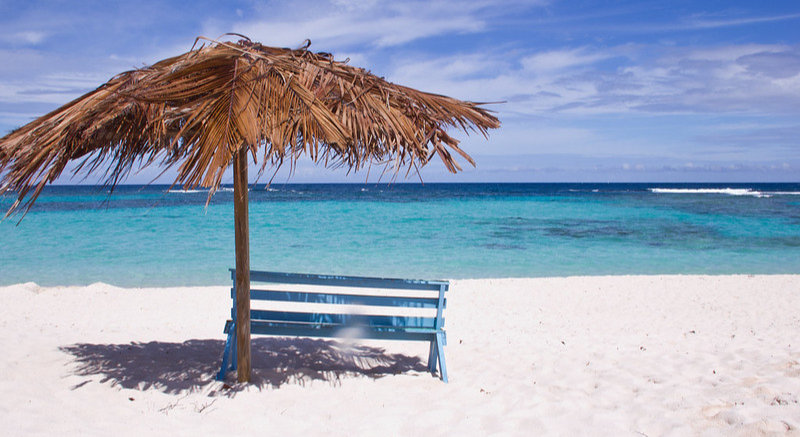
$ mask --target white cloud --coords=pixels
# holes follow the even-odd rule
[[[450,56],[442,58],[415,60],[404,59],[399,61],[393,70],[392,77],[399,82],[404,83],[410,80],[418,80],[425,77],[438,77],[450,80],[480,76],[495,76],[511,68],[511,64],[505,59],[481,53],[474,54]]]
[[[681,51],[674,56],[667,55],[662,58],[662,62],[676,62],[684,60],[709,61],[734,61],[744,56],[759,53],[778,53],[790,50],[790,46],[773,44],[741,44],[739,45],[718,46],[714,47],[696,48]]]
[[[8,44],[28,46],[34,46],[40,44],[48,37],[48,33],[40,31],[26,30],[22,31],[12,31],[9,33],[0,33],[0,42]]]
[[[694,17],[685,22],[681,27],[688,29],[707,29],[738,26],[790,20],[800,18],[800,14],[786,14],[780,15],[754,17],[728,18],[710,18]]]
[[[659,20],[642,23],[624,24],[616,23],[612,26],[596,25],[587,27],[586,30],[620,33],[644,33],[648,34],[668,32],[686,32],[701,31],[713,29],[745,26],[796,20],[800,17],[798,13],[766,16],[736,16],[729,13],[722,12],[714,15],[704,14],[696,14],[675,20]]]
[[[229,29],[270,45],[295,46],[310,38],[317,46],[344,48],[359,46],[378,48],[396,46],[419,39],[442,35],[480,32],[488,26],[483,13],[492,5],[479,1],[467,1],[456,4],[441,1],[423,2],[418,1],[408,2],[376,1],[365,2],[345,1],[334,1],[328,4],[293,2],[289,11],[276,7],[256,18],[232,24]],[[221,23],[210,22],[205,26],[208,33],[222,32]]]
[[[72,73],[59,73],[40,75],[31,81],[18,80],[0,83],[0,103],[40,103],[63,104],[99,86],[110,78],[110,76],[101,74],[76,72]]]
[[[46,32],[34,31],[21,31],[23,32],[18,32],[12,35],[9,39],[13,41],[21,42],[33,45],[39,44],[45,40],[47,36]]]
[[[490,153],[494,155],[510,155],[557,150],[563,153],[571,153],[585,150],[587,144],[596,143],[602,140],[597,133],[590,129],[577,127],[559,126],[551,122],[511,123],[496,132],[490,132],[491,144],[503,146],[488,149],[482,137],[475,136],[464,140],[464,149],[469,153]]]
[[[534,72],[552,72],[569,68],[587,66],[602,60],[607,59],[613,55],[609,53],[591,52],[587,49],[581,48],[582,49],[558,50],[550,51],[539,53],[523,58],[521,61],[523,68]]]
[[[453,56],[445,58],[412,60],[406,59],[389,75],[389,79],[416,87],[477,101],[507,101],[500,110],[511,114],[543,115],[555,113],[590,114],[614,114],[634,112],[653,113],[768,113],[797,114],[800,110],[800,47],[749,44],[701,48],[647,46],[548,50],[527,55],[516,66],[517,51]]]

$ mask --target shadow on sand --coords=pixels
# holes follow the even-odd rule
[[[99,376],[101,383],[109,382],[126,388],[144,390],[153,388],[171,394],[205,389],[215,383],[214,378],[219,369],[224,342],[219,340],[189,340],[182,343],[155,342],[122,344],[77,344],[61,347],[60,350],[74,356],[74,374],[88,377]],[[364,375],[373,378],[413,371],[425,373],[426,367],[420,358],[399,354],[388,354],[381,348],[340,343],[335,341],[299,338],[257,338],[252,340],[252,384],[260,388],[276,388],[288,383],[303,384],[308,381],[321,380],[336,384],[343,375]],[[237,386],[224,385],[224,392],[237,392]],[[230,372],[227,381],[232,384],[235,380],[235,372]],[[78,388],[93,380],[89,379],[73,387]],[[209,395],[217,394],[215,389]]]

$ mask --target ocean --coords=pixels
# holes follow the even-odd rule
[[[293,184],[251,187],[250,195],[251,268],[262,270],[434,279],[642,274],[800,274],[800,184],[567,184],[397,184]],[[96,186],[48,186],[30,212],[20,223],[17,215],[0,222],[0,286],[30,281],[42,285],[80,285],[101,282],[127,287],[151,286],[228,285],[230,267],[234,266],[233,189],[223,186],[206,207],[207,191],[184,191],[159,185],[141,186],[125,185],[109,193],[108,188]],[[15,198],[10,194],[0,197],[0,207],[4,212]]]

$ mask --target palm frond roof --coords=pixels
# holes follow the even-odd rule
[[[202,39],[208,42],[179,56],[169,58],[147,67],[121,73],[94,90],[12,132],[0,139],[0,192],[15,191],[19,196],[9,213],[23,204],[32,205],[44,186],[60,176],[70,161],[79,160],[73,172],[105,171],[105,183],[114,186],[135,168],[156,164],[166,168],[178,166],[176,183],[186,188],[201,186],[216,191],[236,152],[245,147],[261,170],[294,162],[303,155],[329,166],[344,166],[356,170],[372,163],[382,163],[396,170],[426,165],[436,154],[451,173],[461,169],[452,152],[474,165],[473,159],[458,147],[459,142],[446,132],[449,127],[486,136],[488,129],[498,128],[501,122],[481,105],[394,84],[363,69],[334,60],[330,54],[311,52],[307,45],[299,49],[273,48],[243,39],[235,43]]]

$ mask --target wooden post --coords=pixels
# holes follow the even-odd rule
[[[247,157],[247,149],[243,148],[234,154],[233,174],[234,178],[235,247],[236,281],[236,342],[237,364],[237,378],[239,382],[249,382],[251,374],[250,321],[250,278],[248,194]]]

